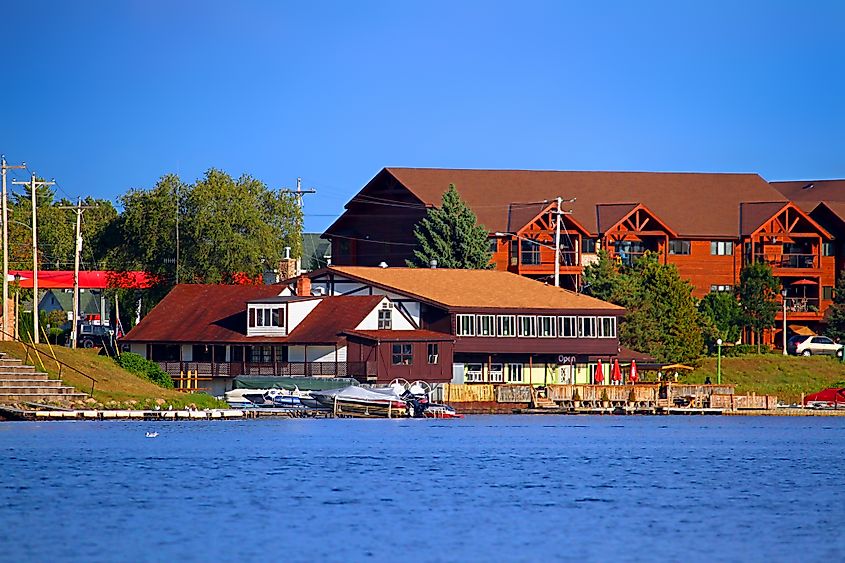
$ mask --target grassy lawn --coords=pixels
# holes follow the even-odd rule
[[[51,351],[47,344],[37,346],[40,361],[30,354],[29,363],[35,365],[40,369],[42,362],[45,370],[55,379],[59,376],[58,364],[53,360],[53,354],[59,360],[96,379],[93,397],[99,404],[110,407],[141,408],[151,408],[157,404],[166,409],[171,404],[174,409],[192,404],[200,408],[212,408],[225,407],[225,403],[218,401],[212,397],[201,393],[187,394],[160,387],[147,380],[121,368],[110,357],[97,355],[96,351],[83,349],[73,350],[65,347],[53,346]],[[91,389],[91,380],[79,373],[65,367],[60,375],[66,385],[74,386],[82,392],[89,393]],[[26,359],[26,350],[22,344],[11,342],[0,342],[0,351],[6,352],[9,356]]]
[[[802,393],[808,394],[830,387],[845,387],[845,365],[832,357],[824,356],[807,357],[783,356],[779,354],[751,355],[722,359],[722,382],[735,384],[737,393],[744,394],[751,393],[775,395],[783,402],[799,402]],[[682,381],[702,384],[707,376],[716,384],[716,357],[702,358],[701,367],[683,377]]]

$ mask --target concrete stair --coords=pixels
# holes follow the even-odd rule
[[[7,357],[5,353],[0,353],[0,404],[8,404],[22,402],[61,401],[71,399],[83,399],[89,396],[80,392],[73,387],[63,385],[61,380],[50,379],[47,373],[37,372],[34,366],[24,364],[20,359]]]

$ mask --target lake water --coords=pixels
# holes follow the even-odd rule
[[[58,422],[1,424],[0,561],[228,560],[337,561],[387,560],[430,561],[654,560],[845,561],[842,532],[845,527],[845,418],[478,416],[453,421],[413,420],[292,420],[148,423]],[[158,430],[159,438],[144,438],[147,430]]]

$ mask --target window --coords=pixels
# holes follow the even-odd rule
[[[281,307],[249,307],[248,325],[250,328],[259,327],[284,327],[284,309]]]
[[[516,318],[512,315],[502,315],[497,317],[497,335],[501,337],[515,337],[517,332],[516,327]]]
[[[253,346],[248,348],[247,362],[256,363],[273,363],[274,359],[279,362],[284,361],[283,356],[284,347],[262,346]]]
[[[474,336],[475,322],[475,315],[463,314],[458,314],[456,322],[457,326],[457,336]]]
[[[616,338],[616,317],[598,317],[598,338]]]
[[[466,382],[479,382],[483,381],[483,377],[482,364],[478,363],[473,364],[466,364],[466,376],[465,378]]]
[[[477,328],[476,335],[482,337],[490,337],[495,336],[495,315],[477,315]]]
[[[590,238],[584,238],[582,242],[583,248],[582,252],[587,254],[591,254],[596,253],[597,247],[597,240]]]
[[[832,300],[833,298],[833,289],[835,289],[831,286],[824,286],[823,289],[823,299],[826,300]]]
[[[493,383],[501,383],[504,381],[504,377],[503,364],[499,363],[490,364],[490,372],[489,381]]]
[[[733,243],[730,241],[711,241],[711,255],[733,255]]]
[[[833,243],[829,242],[823,242],[822,245],[822,255],[825,256],[834,256],[834,248]]]
[[[813,338],[813,343],[820,344],[834,344],[834,342],[829,338],[828,337],[820,336],[821,337],[817,337]]]
[[[427,352],[428,364],[439,364],[439,345],[435,343],[433,344],[427,344]]]
[[[519,316],[518,336],[523,337],[536,337],[536,328],[535,317],[531,316]]]
[[[690,255],[691,245],[690,241],[686,240],[671,240],[669,243],[669,255]]]
[[[732,292],[733,290],[733,286],[731,285],[711,285],[710,290],[712,292]]]
[[[558,336],[566,338],[573,338],[578,336],[577,329],[577,323],[576,321],[577,317],[573,316],[561,316],[559,319],[559,323]]]
[[[507,383],[523,383],[523,365],[519,363],[511,363],[507,365]]]
[[[521,249],[521,263],[524,265],[538,265],[541,263],[540,256],[540,246],[536,241],[525,239],[521,239],[520,243]]]
[[[378,311],[378,330],[392,330],[392,310],[386,306]]]
[[[492,254],[495,254],[498,250],[498,239],[494,238],[490,239],[489,240],[489,249]]]
[[[413,362],[413,349],[412,344],[398,343],[394,343],[392,346],[392,365],[411,365]]]
[[[596,337],[596,317],[579,317],[580,329],[578,334],[582,337],[587,337],[592,338]]]
[[[537,319],[537,328],[539,337],[556,337],[556,318],[551,316],[539,316]]]

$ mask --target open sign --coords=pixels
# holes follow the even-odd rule
[[[575,364],[576,362],[576,356],[559,355],[558,358],[558,363],[561,364],[566,365]]]

